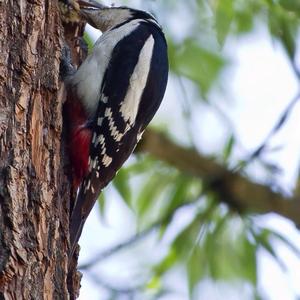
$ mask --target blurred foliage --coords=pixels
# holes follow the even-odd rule
[[[173,44],[172,40],[168,40],[169,55],[169,59],[170,67],[175,74],[185,77],[195,82],[204,96],[208,93],[219,74],[225,63],[220,55],[204,48],[191,38],[187,38],[187,39],[176,44]]]
[[[190,221],[176,231],[168,245],[168,250],[155,265],[150,266],[150,275],[143,288],[138,290],[139,295],[136,299],[159,299],[163,294],[175,292],[164,285],[166,275],[179,268],[185,272],[190,299],[197,299],[197,288],[203,279],[210,279],[216,282],[225,282],[229,284],[249,283],[253,290],[253,299],[260,299],[258,287],[257,261],[258,251],[264,251],[269,254],[284,268],[284,262],[278,257],[273,245],[275,241],[283,243],[300,257],[298,249],[283,236],[269,229],[258,226],[252,216],[239,216],[220,201],[214,191],[206,190],[199,179],[187,175],[164,163],[146,155],[138,154],[120,171],[113,182],[113,186],[131,210],[135,212],[139,232],[155,225],[159,245],[177,221],[176,216],[186,209],[189,209]],[[223,71],[231,63],[223,50],[228,39],[253,33],[258,26],[267,28],[271,38],[283,46],[294,70],[300,18],[300,2],[296,0],[188,0],[184,1],[172,0],[158,0],[151,6],[155,11],[156,15],[161,16],[161,21],[168,39],[170,65],[171,73],[192,85],[198,93],[196,101],[205,99],[209,103],[210,94],[219,84]],[[229,164],[236,143],[234,133],[230,133],[217,159],[225,164]],[[103,212],[105,198],[102,194],[100,204]],[[118,299],[118,293],[114,291],[111,299]],[[127,1],[127,5],[132,5],[132,1]],[[145,1],[145,10],[149,2]],[[169,128],[165,129],[171,131],[171,123]],[[184,35],[177,32],[183,31]]]

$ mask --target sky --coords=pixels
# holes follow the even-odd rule
[[[234,128],[238,145],[235,153],[236,157],[244,158],[262,143],[288,104],[298,91],[298,84],[282,48],[269,38],[269,34],[260,27],[255,33],[242,38],[229,40],[226,44],[225,50],[234,65],[222,75],[229,91],[224,97],[217,92],[211,99],[229,118]],[[136,227],[132,213],[123,203],[117,194],[113,190],[108,188],[110,195],[104,219],[100,220],[99,208],[95,207],[86,224],[80,242],[81,248],[79,264],[83,263],[93,257],[98,253],[134,235]],[[285,247],[277,242],[276,249],[279,257],[283,258],[287,266],[287,271],[283,273],[278,265],[269,255],[262,251],[259,254],[259,287],[266,300],[296,300],[300,292],[300,260]],[[283,128],[272,138],[270,145],[281,149],[267,156],[281,168],[282,172],[275,177],[282,190],[289,194],[294,186],[298,171],[300,147],[300,134],[297,135],[299,125],[300,103],[295,107]],[[98,265],[93,271],[107,279],[113,278],[113,282],[125,282],[136,272],[138,263],[148,263],[157,260],[160,254],[153,255],[153,251],[156,247],[154,238],[150,236],[143,245],[139,243],[133,250],[137,253],[134,260],[128,260],[126,254],[118,254],[113,258]],[[198,118],[194,120],[197,130],[195,136],[197,144],[203,153],[217,153],[224,142],[227,131],[220,119],[211,108],[204,104],[198,106],[199,113]],[[175,130],[178,134],[184,133],[185,127],[177,121],[181,116],[181,105],[174,105],[174,98],[181,97],[175,80],[171,76],[165,98],[156,118],[156,122],[166,121],[176,125]],[[219,290],[208,281],[201,284],[200,291],[200,299],[218,300],[226,298],[230,300],[241,299],[251,299],[247,287],[233,291],[221,286]],[[257,222],[263,225],[277,230],[283,234],[296,245],[300,245],[300,236],[294,225],[284,219],[273,214],[256,218]],[[104,300],[105,293],[88,273],[84,273],[79,300]],[[178,294],[162,300],[187,300],[187,290],[179,275],[174,274],[169,281],[177,284]],[[255,170],[251,173],[254,180],[258,180],[262,178],[261,172]],[[181,217],[183,223],[188,221],[189,214],[188,210]],[[165,251],[163,244],[159,251]]]

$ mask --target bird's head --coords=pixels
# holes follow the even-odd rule
[[[150,14],[146,12],[126,7],[109,7],[101,4],[93,0],[78,0],[78,2],[80,9],[79,13],[90,25],[104,32],[114,27],[119,25],[130,21],[134,19],[142,19],[150,21],[157,24],[155,18]]]

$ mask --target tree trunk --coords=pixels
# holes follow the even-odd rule
[[[76,261],[72,262],[73,267],[68,280],[68,258],[70,183],[64,171],[64,150],[62,142],[62,108],[64,89],[59,79],[59,68],[61,52],[63,28],[61,24],[57,2],[48,0],[19,0],[15,1],[4,0],[0,5],[0,108],[0,279],[0,299],[75,299],[79,289],[79,278],[76,272]]]

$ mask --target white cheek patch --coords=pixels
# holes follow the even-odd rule
[[[136,65],[130,79],[129,86],[127,93],[124,100],[121,104],[120,109],[121,114],[125,121],[132,125],[135,121],[137,114],[141,97],[144,89],[146,85],[151,63],[154,45],[154,39],[151,34],[146,41],[141,51]]]

